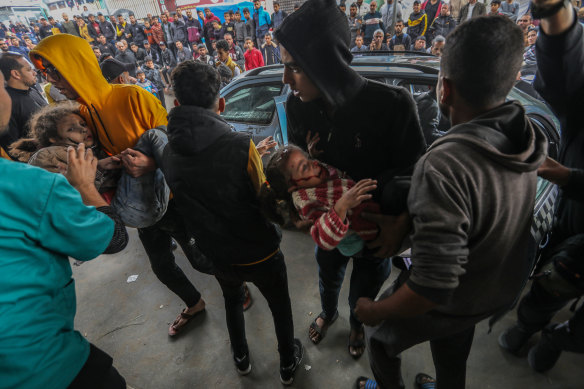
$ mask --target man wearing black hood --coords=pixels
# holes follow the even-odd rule
[[[371,367],[380,388],[404,388],[400,370],[400,353],[419,343],[429,341],[436,371],[436,380],[422,372],[416,376],[416,388],[434,388],[465,389],[466,363],[471,347],[476,323],[491,316],[499,316],[510,308],[525,285],[531,269],[528,249],[537,182],[537,169],[546,158],[547,142],[544,134],[533,127],[520,103],[506,100],[522,63],[523,33],[509,18],[481,17],[465,22],[451,33],[441,59],[441,68],[438,76],[437,95],[441,110],[450,120],[452,127],[446,135],[436,140],[416,165],[408,198],[408,209],[413,222],[411,268],[376,301],[360,298],[355,313],[367,326],[366,335]],[[357,381],[360,387],[377,387],[363,377]],[[475,77],[486,72],[497,74],[496,80]]]
[[[289,141],[314,154],[319,149],[318,159],[345,172],[356,181],[366,178],[378,179],[380,189],[397,173],[405,174],[425,151],[425,144],[418,120],[414,101],[407,90],[367,80],[360,76],[349,66],[352,56],[349,50],[350,34],[345,15],[340,11],[334,0],[309,0],[297,11],[286,18],[275,34],[280,46],[284,71],[283,82],[290,85],[293,92],[287,103]],[[354,259],[349,298],[351,331],[349,339],[349,352],[355,359],[362,355],[365,347],[362,324],[352,312],[359,297],[375,298],[390,271],[389,256],[397,250],[388,247],[391,236],[383,227],[380,237],[372,246],[383,246],[376,254],[377,258],[371,254]],[[316,345],[323,338],[327,329],[337,317],[338,297],[349,258],[342,255],[338,250],[328,251],[318,248],[316,254],[319,270],[319,281],[322,311],[310,327],[309,336]],[[401,222],[407,222],[406,213],[396,218]],[[379,201],[381,189],[373,198]]]

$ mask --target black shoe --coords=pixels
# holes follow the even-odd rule
[[[527,342],[533,333],[527,331],[522,328],[517,324],[513,325],[515,326],[509,328],[502,333],[499,337],[498,342],[501,347],[507,351],[515,355],[518,355],[521,349]]]
[[[550,335],[552,331],[567,331],[567,325],[553,325],[543,331],[540,341],[535,346],[531,348],[528,354],[528,362],[532,369],[538,372],[544,372],[550,370],[557,362],[561,354],[562,350],[553,343]]]
[[[283,385],[291,385],[294,380],[294,375],[303,358],[303,354],[304,350],[301,341],[295,337],[294,342],[294,360],[293,364],[287,367],[280,367],[280,379]]]
[[[252,366],[250,362],[249,353],[247,353],[241,358],[234,356],[234,360],[236,368],[239,374],[243,376],[247,375],[251,372],[252,368]]]

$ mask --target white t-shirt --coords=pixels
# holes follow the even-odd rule
[[[469,2],[469,5],[467,17],[466,19],[467,21],[471,19],[472,17],[472,13],[474,8],[476,4],[477,3],[471,4]]]

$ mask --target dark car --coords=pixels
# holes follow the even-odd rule
[[[220,92],[227,102],[223,118],[233,126],[235,131],[249,133],[256,144],[270,135],[280,144],[288,144],[285,104],[290,88],[282,83],[283,65],[271,65],[246,72],[237,77]],[[353,59],[352,66],[359,74],[366,78],[391,85],[400,86],[408,90],[418,104],[432,94],[437,82],[439,67],[439,57],[414,53],[382,53],[376,52],[375,55],[365,55],[357,56]],[[517,88],[513,88],[509,94],[507,99],[519,101],[524,107],[533,124],[542,130],[549,139],[549,157],[557,158],[559,151],[559,122],[546,105]],[[551,226],[554,205],[558,191],[556,186],[539,178],[532,234],[536,242],[540,243]],[[437,127],[437,134],[448,129],[436,110],[437,117],[428,118],[426,109],[420,117],[422,127]]]

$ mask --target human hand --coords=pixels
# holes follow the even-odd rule
[[[122,168],[122,161],[119,154],[118,156],[113,156],[99,160],[98,163],[98,168],[102,169],[103,170],[114,170]]]
[[[316,145],[318,144],[320,140],[319,133],[315,133],[313,137],[311,131],[308,131],[308,133],[306,137],[307,148],[310,156],[314,158],[315,158],[324,152],[321,150],[316,149]]]
[[[364,201],[371,199],[372,195],[367,193],[377,188],[377,181],[370,179],[361,180],[349,190],[343,194],[333,208],[341,220],[345,220],[347,211],[359,205]]]
[[[379,324],[382,320],[379,316],[376,309],[376,302],[366,297],[360,297],[357,301],[354,312],[357,317],[357,319],[366,325],[370,326],[374,326]]]
[[[256,148],[261,157],[262,157],[267,154],[271,154],[269,150],[277,146],[277,142],[273,140],[273,136],[269,136],[261,141],[256,145]]]
[[[129,175],[136,178],[153,171],[157,168],[156,164],[153,158],[151,158],[138,151],[128,148],[120,154],[124,168]]]
[[[570,169],[551,158],[547,157],[543,164],[538,168],[537,175],[557,185],[562,186],[568,183],[570,176]]]
[[[95,158],[91,149],[86,149],[84,144],[80,143],[77,147],[69,146],[67,150],[67,155],[68,159],[67,170],[64,175],[72,186],[79,191],[88,186],[94,187],[94,183],[96,175],[97,165],[97,159]]]
[[[373,222],[379,225],[380,231],[376,239],[366,245],[370,248],[375,248],[379,247],[379,249],[374,255],[380,258],[386,258],[398,254],[404,239],[410,231],[412,226],[412,222],[407,211],[397,216],[366,213],[361,213],[361,217],[366,220]]]

